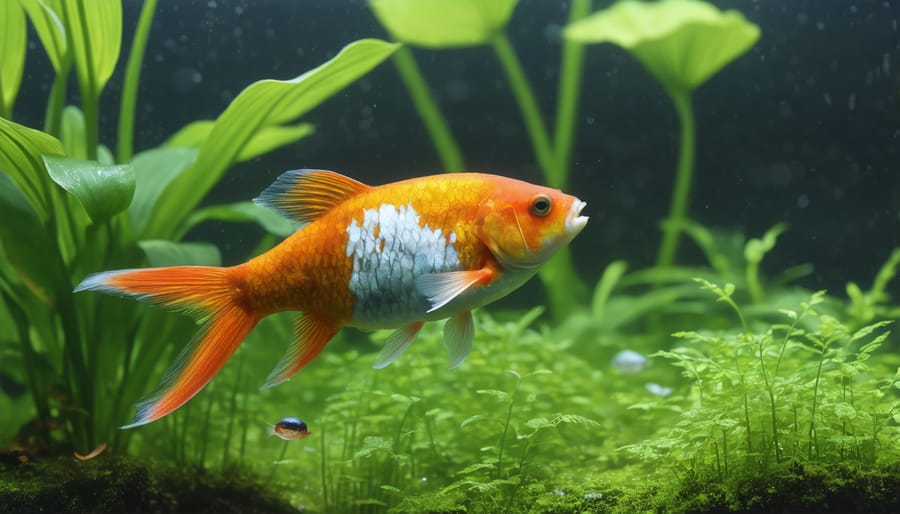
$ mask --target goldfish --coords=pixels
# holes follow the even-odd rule
[[[292,417],[288,417],[281,420],[270,428],[270,434],[278,437],[286,441],[305,438],[311,434],[308,430],[307,424],[298,418]]]
[[[384,368],[404,352],[426,322],[447,319],[443,330],[451,368],[460,365],[471,351],[474,334],[472,310],[495,301],[520,287],[537,272],[540,266],[581,232],[589,218],[580,214],[587,203],[560,191],[501,176],[481,173],[456,173],[414,178],[375,187],[327,170],[287,170],[254,201],[298,223],[299,228],[272,249],[242,264],[229,267],[183,266],[106,271],[89,275],[74,289],[128,297],[192,315],[203,323],[179,356],[156,393],[138,403],[132,428],[157,420],[185,404],[216,375],[257,323],[266,316],[283,311],[299,311],[293,342],[264,383],[263,389],[281,384],[312,361],[343,326],[365,329],[393,329],[373,367]]]

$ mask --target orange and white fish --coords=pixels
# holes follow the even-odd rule
[[[373,365],[382,369],[404,352],[426,321],[445,319],[444,338],[450,354],[450,366],[459,366],[470,352],[474,331],[471,310],[509,294],[533,276],[541,265],[579,233],[589,220],[580,214],[586,203],[559,191],[500,176],[475,173],[445,174],[418,178],[372,187],[327,170],[295,170],[284,173],[256,201],[301,224],[299,229],[270,251],[234,267],[181,266],[112,271],[89,275],[76,289],[128,296],[192,314],[205,324],[187,345],[156,394],[138,404],[135,420],[124,429],[154,421],[183,405],[212,379],[262,317],[285,310],[302,311],[296,323],[296,339],[266,381],[264,389],[285,381],[316,357],[343,325],[367,329],[396,328]]]

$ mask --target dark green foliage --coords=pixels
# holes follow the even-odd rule
[[[143,512],[252,513],[285,513],[296,512],[296,508],[272,493],[261,477],[241,468],[229,467],[214,471],[105,456],[81,463],[69,457],[22,464],[15,462],[0,465],[0,512],[57,512],[80,513],[112,512],[125,514]]]

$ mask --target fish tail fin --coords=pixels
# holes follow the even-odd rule
[[[131,428],[154,421],[170,413],[188,401],[204,387],[221,368],[261,318],[259,314],[245,304],[233,279],[232,268],[193,266],[177,266],[171,267],[112,271],[90,275],[76,288],[75,292],[88,290],[131,297],[173,309],[184,311],[204,321],[202,327],[181,352],[174,365],[170,368],[156,393],[139,403],[134,421],[121,428]]]

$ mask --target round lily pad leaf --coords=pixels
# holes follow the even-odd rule
[[[707,2],[696,0],[666,0],[651,3],[632,0],[626,0],[568,26],[565,30],[565,37],[582,42],[597,43],[609,42],[621,46],[631,53],[669,90],[688,92],[701,85],[724,66],[748,50],[759,39],[760,29],[737,11],[721,11]]]
[[[489,43],[491,39],[505,28],[519,0],[371,0],[370,5],[379,21],[397,41],[432,48],[445,48],[473,46]]]

